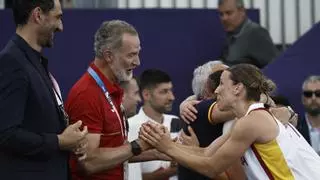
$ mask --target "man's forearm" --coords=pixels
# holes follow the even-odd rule
[[[137,156],[134,156],[128,161],[133,162],[142,162],[146,161],[159,160],[170,161],[171,159],[170,157],[160,152],[155,149],[150,150],[146,151],[145,151],[141,153],[141,154]]]
[[[79,162],[82,166],[87,174],[97,173],[98,172],[110,169],[122,163],[132,157],[133,155],[131,151],[131,147],[129,143],[119,147],[113,148],[98,148],[92,151],[88,152],[87,156],[89,156],[84,160]]]
[[[144,173],[142,174],[143,178],[143,180],[161,180],[170,178],[170,177],[175,175],[177,172],[177,168],[175,167],[171,167],[164,169],[160,169],[150,173]]]
[[[212,178],[222,172],[215,172],[214,163],[213,165],[210,161],[210,157],[215,153],[216,153],[219,148],[225,143],[229,136],[229,134],[228,134],[221,136],[213,142],[211,143],[209,147],[205,148],[198,147],[192,146],[185,146],[177,143],[172,146],[172,148],[166,150],[165,154],[169,155],[172,159],[176,161],[183,166],[191,168],[200,173]]]

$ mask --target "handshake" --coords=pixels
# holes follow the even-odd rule
[[[86,158],[87,154],[88,141],[86,137],[88,133],[87,125],[86,127],[85,125],[81,131],[81,129],[82,121],[80,120],[73,124],[68,126],[62,133],[58,135],[58,140],[60,149],[63,150],[73,151],[78,158],[78,160],[82,160]]]
[[[140,146],[143,146],[143,149],[148,149],[155,148],[159,151],[164,153],[171,148],[174,143],[174,142],[171,138],[170,131],[164,126],[163,125],[151,122],[147,122],[141,125],[139,132]]]

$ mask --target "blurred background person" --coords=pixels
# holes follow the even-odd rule
[[[227,36],[226,40],[226,44],[224,50],[222,54],[222,59],[224,63],[230,66],[241,63],[247,63],[252,64],[260,68],[263,68],[275,58],[277,54],[277,50],[273,43],[273,42],[268,31],[264,28],[249,19],[246,14],[246,9],[245,9],[243,0],[218,0],[218,10],[220,15],[220,19]]]
[[[135,77],[132,78],[132,79],[128,81],[124,81],[120,83],[120,85],[124,92],[123,98],[123,102],[122,103],[124,107],[127,118],[129,118],[135,115],[137,111],[137,107],[141,100],[139,88],[137,81]]]
[[[304,107],[305,113],[300,116],[298,123],[298,129],[300,132],[311,145],[318,154],[320,153],[320,76],[318,75],[313,75],[306,78],[302,86],[302,103]]]
[[[177,132],[182,128],[179,127],[180,121],[177,116],[166,114],[165,113],[172,111],[172,105],[175,98],[173,92],[173,88],[172,81],[169,75],[161,70],[155,69],[148,69],[143,72],[140,77],[138,81],[142,96],[143,101],[143,105],[140,109],[137,115],[133,116],[128,120],[129,124],[129,130],[128,139],[129,141],[138,138],[138,133],[141,126],[144,122],[150,121],[162,124],[166,127],[173,133]],[[142,175],[142,179],[146,180],[165,179],[176,179],[177,168],[175,164],[168,161],[149,161],[140,163]],[[134,177],[130,177],[130,171],[133,164],[129,164],[129,178],[131,179]],[[134,168],[134,174],[140,171],[138,168]],[[137,167],[136,162],[133,166]]]

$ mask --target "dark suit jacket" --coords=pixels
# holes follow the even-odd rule
[[[304,113],[303,116],[299,116],[297,127],[298,131],[303,135],[307,142],[311,145],[310,136],[309,128],[305,118]]]
[[[41,55],[34,50],[18,35],[14,35],[3,50],[0,53],[0,147],[0,179],[7,179],[18,180],[22,179],[43,180],[64,180],[68,179],[68,153],[59,150],[57,134],[61,133],[64,129],[66,125],[63,116],[60,112],[58,107],[52,87],[52,83],[48,75],[46,68],[47,61],[43,58],[43,64],[40,63]]]

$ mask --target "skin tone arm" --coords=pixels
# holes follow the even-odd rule
[[[143,180],[160,180],[167,179],[172,176],[174,176],[177,172],[177,167],[171,167],[164,169],[160,169],[150,173],[144,173],[142,174]]]
[[[244,180],[246,179],[246,175],[242,166],[241,161],[239,158],[231,167],[229,167],[225,172],[227,173],[225,173],[220,174],[220,176],[214,179],[237,180]],[[182,130],[180,137],[181,138],[179,138],[183,145],[191,146],[195,146],[198,147],[199,145],[199,143],[196,135],[192,128],[189,125],[188,127],[188,131],[190,132],[190,136],[186,135]],[[217,141],[212,142],[216,144],[212,146],[207,146],[209,147],[204,150],[208,150],[205,152],[207,152],[206,156],[212,156],[216,151],[227,139],[228,136],[229,138],[229,134],[225,135],[227,136],[222,136],[224,137],[216,140]],[[201,157],[201,153],[204,153],[205,151],[199,153]]]
[[[269,125],[270,127],[270,122],[263,122],[266,120],[262,118],[256,118],[252,119],[250,116],[245,116],[247,117],[241,119],[235,124],[234,128],[229,137],[225,137],[226,139],[224,143],[222,143],[221,147],[217,148],[216,152],[209,157],[203,154],[202,156],[191,154],[193,153],[189,151],[183,150],[168,140],[171,140],[168,138],[168,132],[161,131],[157,125],[151,124],[153,125],[144,126],[143,130],[142,135],[147,142],[154,146],[160,151],[164,152],[170,156],[179,163],[211,178],[213,178],[224,171],[229,167],[243,155],[245,151],[249,148],[251,144],[257,140],[261,141],[260,136],[264,136],[269,133],[270,134],[270,130],[269,128],[261,128]],[[273,139],[276,136],[277,132],[271,133],[273,137],[267,140]],[[215,142],[209,146],[214,146]],[[252,123],[253,120],[257,123]],[[215,149],[213,147],[212,153]],[[266,135],[269,138],[270,135]]]
[[[235,116],[233,112],[231,111],[220,111],[217,105],[215,104],[212,109],[211,114],[211,123],[215,124],[222,123],[226,122],[227,121],[235,119]]]
[[[193,121],[197,118],[196,113],[197,115],[197,110],[194,106],[200,102],[196,100],[187,98],[187,99],[183,101],[180,105],[180,115],[183,120],[188,124]],[[216,105],[214,105],[213,110],[212,108],[211,115],[212,123],[216,124],[217,123],[222,123],[231,120],[235,118],[235,115],[230,111],[220,111]]]
[[[146,151],[145,151],[141,153],[141,154],[137,156],[133,156],[133,157],[129,159],[129,162],[140,162],[156,160],[171,161],[172,159],[168,156],[167,155],[162,153],[155,149],[151,149]]]
[[[127,160],[132,157],[133,157],[133,155],[131,151],[131,146],[129,143],[118,147],[112,148],[99,148],[100,140],[100,134],[88,134],[87,136],[88,142],[88,146],[87,157],[79,162],[85,172],[88,174],[96,173],[114,167],[119,164]],[[138,140],[138,142],[141,147],[143,151],[147,150],[150,146],[146,143]]]

